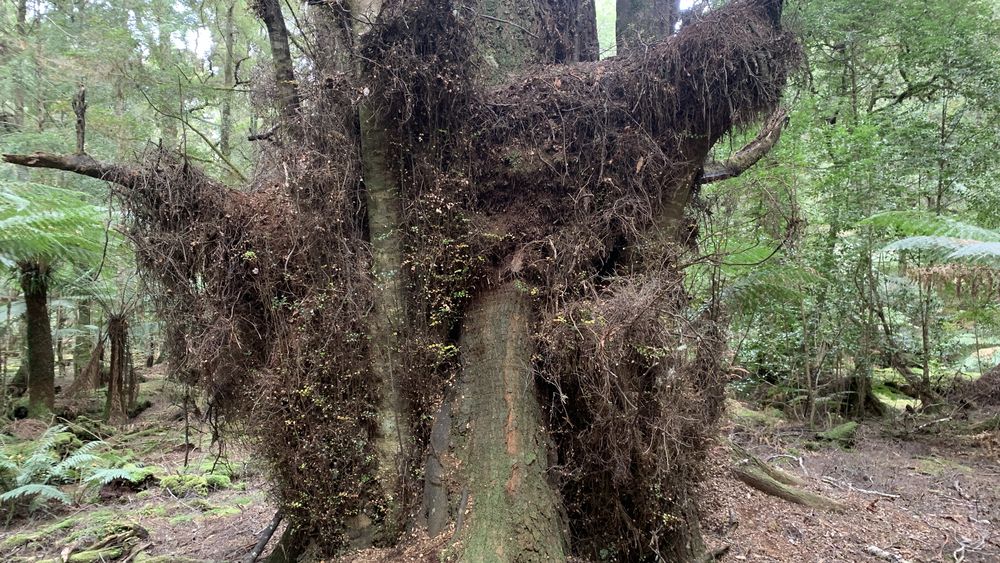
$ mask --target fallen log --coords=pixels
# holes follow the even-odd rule
[[[812,508],[842,512],[847,509],[844,505],[836,501],[818,494],[807,491],[798,487],[804,483],[801,479],[786,472],[768,465],[739,445],[731,443],[735,463],[732,470],[735,477],[747,485],[760,491],[787,501]]]

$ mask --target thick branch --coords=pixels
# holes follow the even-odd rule
[[[769,117],[755,139],[742,148],[729,158],[723,161],[713,161],[706,164],[699,183],[705,184],[737,177],[761,160],[777,143],[788,120],[787,110],[779,106]]]
[[[62,155],[40,152],[36,152],[29,155],[4,154],[2,159],[6,162],[27,167],[52,169],[66,171],[118,184],[127,187],[134,187],[138,182],[140,175],[134,170],[124,166],[100,162],[85,154]]]

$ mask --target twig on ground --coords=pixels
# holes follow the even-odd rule
[[[869,494],[891,499],[896,499],[900,498],[900,495],[873,490],[860,488],[853,486],[853,484],[843,481],[837,480],[831,477],[823,477],[821,480],[838,488],[846,488],[850,490],[865,494]]]
[[[804,466],[804,463],[802,457],[798,457],[788,454],[777,454],[771,456],[767,458],[767,461],[770,462],[775,459],[785,458],[793,460],[797,462],[804,475],[808,477],[809,476],[808,472]]]

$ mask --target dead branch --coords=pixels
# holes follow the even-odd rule
[[[36,152],[28,155],[4,154],[2,159],[9,163],[28,167],[52,169],[66,171],[118,184],[127,187],[135,187],[139,181],[140,176],[137,171],[129,167],[121,165],[102,163],[85,154],[63,155],[41,152]]]
[[[799,488],[803,481],[794,476],[767,464],[739,445],[731,442],[735,463],[732,470],[735,477],[746,484],[760,491],[793,503],[813,508],[837,511],[844,511],[845,507],[841,503],[820,495]]]
[[[250,553],[244,558],[243,563],[254,563],[260,557],[281,521],[283,517],[280,511],[277,511],[268,525],[258,536],[258,541]]]

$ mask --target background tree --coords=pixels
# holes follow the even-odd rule
[[[730,130],[748,127],[775,107],[799,49],[780,26],[781,2],[767,0],[734,2],[647,49],[598,64],[570,62],[593,57],[592,7],[542,3],[462,7],[439,1],[385,4],[370,32],[351,40],[356,20],[327,5],[288,15],[314,26],[300,37],[277,2],[262,0],[253,6],[269,36],[273,119],[249,192],[231,191],[165,147],[147,150],[140,165],[107,164],[84,155],[5,155],[8,162],[73,172],[114,183],[144,271],[157,274],[162,311],[179,330],[213,404],[248,423],[272,469],[283,512],[291,521],[287,547],[311,541],[322,551],[373,540],[395,542],[394,513],[455,521],[460,559],[564,559],[572,550],[594,556],[603,545],[627,557],[690,559],[701,551],[691,488],[722,403],[719,326],[712,314],[685,317],[687,299],[679,267],[686,248],[654,232],[664,214],[679,223],[713,145]],[[385,314],[369,271],[382,269],[368,252],[381,239],[368,188],[384,189],[404,202],[398,220],[386,215],[389,234],[399,232],[407,328],[398,345],[411,364],[398,376],[403,394],[395,420],[405,422],[414,444],[393,467],[415,467],[427,452],[442,470],[392,490],[376,479],[387,382],[383,370],[372,370],[384,327],[367,313]],[[354,46],[345,68],[327,62],[323,47]],[[764,132],[747,150],[764,153],[776,138]],[[523,75],[501,72],[531,63],[546,63]],[[760,156],[725,170],[736,175]],[[430,500],[421,509],[417,490]],[[524,33],[511,41],[510,26]]]

